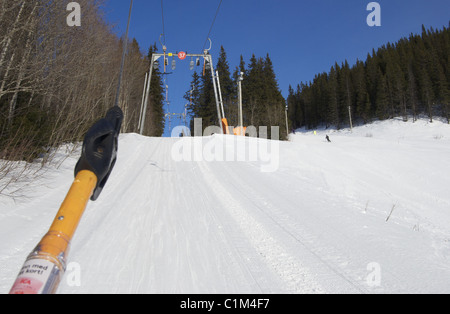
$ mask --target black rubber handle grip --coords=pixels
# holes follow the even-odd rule
[[[108,111],[105,117],[94,124],[88,131],[85,136],[81,156],[75,168],[75,177],[81,170],[88,170],[94,173],[97,177],[97,185],[91,197],[93,201],[97,200],[105,185],[114,167],[117,158],[118,144],[118,138],[123,119],[123,112],[119,107],[115,106]]]

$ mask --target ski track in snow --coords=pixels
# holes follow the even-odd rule
[[[61,284],[59,293],[416,293],[450,293],[450,287],[450,221],[448,189],[450,178],[441,174],[450,169],[449,146],[450,131],[448,125],[435,123],[431,125],[392,123],[355,128],[354,133],[320,130],[316,136],[309,132],[293,135],[290,143],[280,143],[280,167],[275,173],[260,172],[260,162],[176,161],[171,157],[173,145],[182,141],[201,141],[200,149],[211,143],[226,146],[251,139],[240,138],[230,141],[224,136],[190,139],[145,138],[134,134],[120,135],[118,162],[98,202],[90,202],[72,242],[68,260],[81,266],[81,286],[71,286],[66,279]],[[26,257],[47,230],[72,181],[74,160],[68,159],[62,169],[47,177],[32,195],[40,195],[32,199],[21,199],[16,203],[0,197],[0,221],[2,241],[0,245],[0,293],[7,293]],[[367,283],[374,263],[381,268],[380,284],[373,286]],[[325,134],[330,134],[331,144],[324,142]]]
[[[246,239],[250,242],[251,246],[267,264],[268,268],[275,273],[286,286],[286,292],[297,293],[306,293],[323,292],[322,288],[313,278],[309,270],[302,265],[300,261],[289,252],[283,243],[274,238],[268,228],[261,223],[249,213],[249,209],[247,208],[229,193],[215,176],[210,174],[210,170],[205,167],[202,171],[205,177],[205,183],[216,193],[217,199],[221,201],[221,207],[227,210],[234,220],[244,234]],[[241,177],[234,177],[234,180],[227,182],[233,185]]]

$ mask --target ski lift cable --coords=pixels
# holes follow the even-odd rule
[[[161,34],[160,39],[161,45],[163,46],[164,54],[166,50],[166,37],[165,28],[164,9],[164,5],[163,0],[161,0],[161,10],[162,30],[162,36]],[[167,108],[167,109],[170,114],[170,110],[169,91],[168,74],[171,74],[164,71],[163,76],[164,74],[164,83],[165,97],[165,101]],[[164,58],[164,70],[166,67],[166,58]],[[170,116],[169,118],[169,125],[170,123]],[[162,41],[161,43],[161,39],[162,37]]]
[[[202,51],[203,51],[207,43],[214,26],[216,20],[220,10],[223,0],[220,0],[220,2],[217,9],[216,13],[210,28],[209,31],[208,36],[207,34],[206,39],[203,46]]]
[[[123,74],[126,55],[128,47],[128,39],[130,23],[133,4],[133,0],[130,1],[130,6],[128,19],[126,32],[124,41],[123,46],[122,58],[121,63],[119,74],[118,84],[116,94],[115,102],[114,106],[117,107],[119,106],[119,99],[120,95],[121,85]]]
[[[165,26],[164,13],[164,9],[163,0],[161,0],[161,7],[162,23],[162,27],[164,40],[163,39],[164,46],[166,45],[166,41]]]

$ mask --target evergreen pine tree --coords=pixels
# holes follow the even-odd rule
[[[346,59],[344,63],[340,69],[338,77],[338,82],[339,104],[339,122],[340,126],[345,120],[345,124],[349,119],[349,112],[348,108],[351,108],[353,100],[352,99],[353,88],[352,87],[350,67]]]
[[[375,103],[376,111],[376,115],[378,119],[383,120],[387,118],[388,116],[388,109],[389,103],[387,84],[386,76],[382,74],[381,69],[378,69],[378,77],[377,79],[378,83],[376,96]]]
[[[188,101],[187,113],[190,118],[190,124],[191,134],[194,134],[194,118],[201,118],[200,111],[200,90],[201,88],[200,77],[195,70],[192,76],[191,89],[185,93],[184,99]]]
[[[370,104],[369,95],[367,91],[366,80],[366,74],[365,70],[364,63],[358,60],[356,66],[354,69],[354,79],[356,99],[355,104],[356,108],[355,109],[356,116],[363,119],[364,123],[368,122],[370,115]]]
[[[222,45],[221,48],[218,61],[215,69],[219,74],[220,85],[224,107],[225,115],[227,118],[232,117],[236,107],[236,89],[233,80],[232,80],[228,61],[227,60],[227,56],[225,50]],[[229,124],[232,125],[230,120],[229,118]]]
[[[194,130],[194,118],[202,118],[202,135],[205,128],[212,126],[217,126],[221,125],[218,120],[217,111],[217,106],[211,72],[211,69],[206,68],[204,74],[200,75],[195,71],[192,76],[191,89],[185,93],[184,98],[189,101],[188,111],[189,115],[192,119],[190,125],[192,135]],[[192,89],[192,98],[190,92]]]
[[[446,118],[448,123],[450,123],[450,91],[447,84],[444,72],[442,67],[438,67],[437,69],[438,73],[438,77],[436,97],[438,103],[441,105],[442,109],[442,116]]]
[[[339,123],[338,108],[339,101],[338,96],[338,83],[337,72],[335,68],[336,67],[332,67],[330,71],[328,85],[328,92],[329,98],[327,112],[327,125],[333,125],[338,128],[340,127]]]
[[[304,111],[305,113],[304,104],[303,106],[301,101],[302,89],[302,85],[304,84],[299,84],[298,83],[297,88],[295,95],[296,108],[295,115],[295,123],[297,127],[301,127],[305,126],[305,122]]]
[[[286,134],[285,109],[285,101],[280,91],[274,70],[272,61],[267,53],[267,55],[263,64],[264,86],[265,99],[265,103],[267,118],[268,123],[265,125],[270,126],[276,126],[280,127],[280,137],[286,138],[288,134]]]
[[[312,103],[312,98],[310,84],[308,85],[301,83],[301,88],[300,103],[303,113],[304,125],[309,129],[313,128],[314,126],[312,122],[312,109],[311,111]]]
[[[204,129],[210,126],[217,126],[222,125],[218,119],[217,106],[214,91],[214,86],[212,80],[211,69],[206,69],[205,75],[200,77],[201,85],[199,97],[199,108],[198,117],[204,119],[202,124],[203,128],[202,133]]]
[[[407,101],[412,112],[413,117],[413,121],[414,123],[417,119],[418,109],[418,105],[417,88],[416,79],[414,74],[412,60],[409,61],[407,76]]]
[[[375,52],[375,50],[374,49],[371,56],[369,53],[366,62],[366,72],[367,78],[366,76],[367,88],[368,93],[369,95],[371,105],[375,105],[379,75],[378,71],[379,69],[378,58]],[[370,111],[372,113],[376,111],[372,107]],[[368,118],[370,119],[373,117],[371,116]]]
[[[425,49],[426,49],[423,43],[417,47],[417,56],[416,60],[417,64],[417,72],[420,94],[420,98],[423,108],[427,113],[431,123],[433,114],[432,110],[432,106],[434,99],[434,95],[432,86],[432,82],[430,77],[428,69],[430,65],[429,55]]]
[[[158,137],[162,136],[164,132],[165,124],[164,99],[164,92],[162,74],[158,68],[154,68],[153,70],[150,87],[149,102],[148,101],[147,113],[146,126],[144,127],[145,133],[144,135]],[[156,44],[155,44],[149,48],[148,56],[148,60],[152,60],[152,55],[158,51]]]
[[[263,62],[261,58],[257,59],[255,55],[253,54],[248,67],[244,81],[243,88],[243,96],[244,102],[247,106],[243,106],[245,112],[244,116],[248,117],[247,119],[249,124],[257,127],[261,125],[268,125],[263,121],[265,118],[265,113],[260,103],[263,101],[264,89]]]
[[[288,92],[288,96],[286,102],[288,109],[288,120],[290,125],[292,129],[296,129],[298,127],[296,119],[295,120],[297,109],[298,111],[296,97],[294,90],[291,85],[289,85]]]

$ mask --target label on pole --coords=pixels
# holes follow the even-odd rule
[[[49,280],[50,276],[55,265],[51,262],[47,260],[36,259],[32,259],[25,262],[9,294],[41,294],[44,290],[46,285]]]
[[[180,52],[178,53],[178,57],[180,60],[184,60],[185,59],[187,55],[186,52]]]

